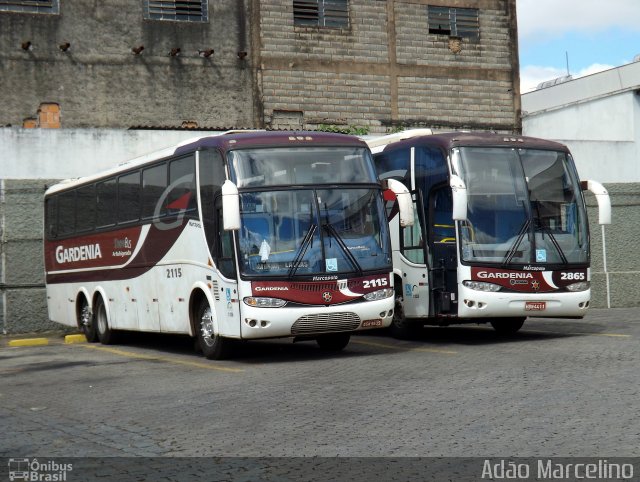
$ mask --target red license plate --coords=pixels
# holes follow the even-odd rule
[[[380,319],[372,319],[370,320],[366,320],[362,321],[362,327],[365,328],[377,327],[382,326],[382,320]]]
[[[546,302],[542,301],[544,302],[525,302],[525,311],[542,311],[546,310]]]

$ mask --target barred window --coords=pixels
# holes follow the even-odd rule
[[[59,14],[59,0],[0,0],[0,11],[4,11],[29,13]]]
[[[348,0],[293,0],[294,24],[301,26],[314,26],[340,28],[348,27],[349,23],[349,15]]]
[[[208,4],[207,0],[144,0],[144,18],[154,20],[186,21],[195,22],[208,22]]]
[[[431,34],[437,34],[475,39],[479,38],[479,18],[478,9],[430,6],[428,6],[428,32]]]

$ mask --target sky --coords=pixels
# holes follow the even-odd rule
[[[640,0],[516,0],[517,4],[521,89],[522,94],[531,91],[541,82],[567,75],[567,62],[569,74],[576,78],[620,66],[633,61],[634,57],[640,54]]]

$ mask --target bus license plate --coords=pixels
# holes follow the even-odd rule
[[[380,319],[372,319],[370,320],[364,320],[362,323],[362,328],[366,328],[377,327],[382,326],[382,320]]]
[[[525,302],[525,311],[542,311],[546,310],[546,302],[542,301],[544,302]]]

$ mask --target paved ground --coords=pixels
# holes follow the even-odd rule
[[[640,318],[634,309],[592,310],[585,320],[528,320],[519,335],[504,340],[487,327],[426,328],[419,340],[399,341],[380,334],[353,337],[350,345],[340,354],[326,355],[313,342],[293,344],[286,340],[242,344],[235,360],[214,363],[196,355],[189,338],[133,335],[116,346],[53,343],[47,346],[17,347],[0,346],[0,457],[107,457],[111,456],[238,457],[640,457]]]

